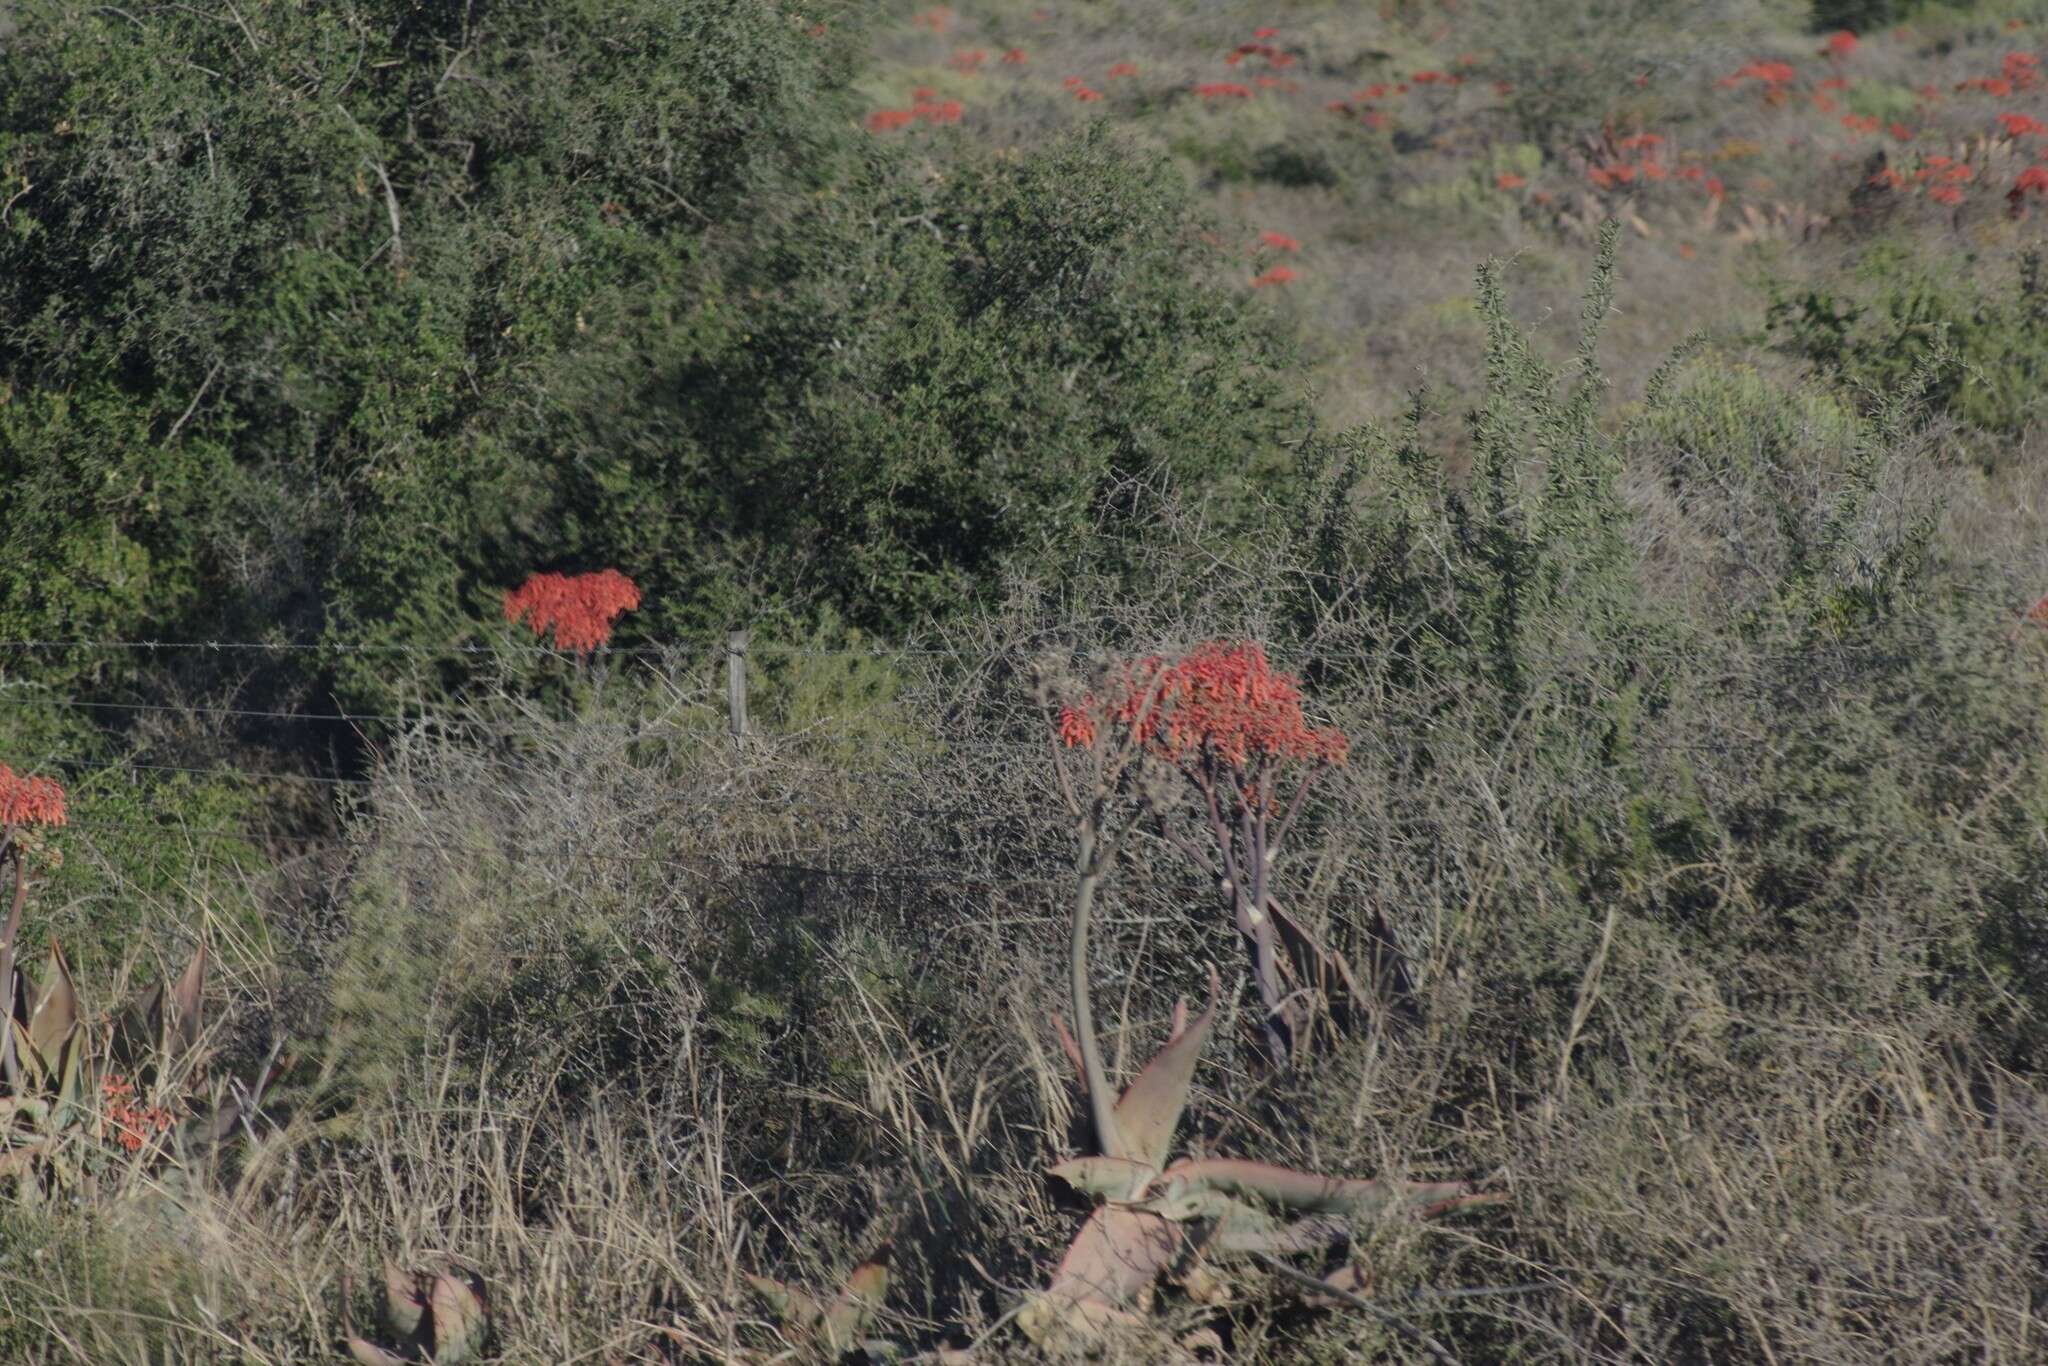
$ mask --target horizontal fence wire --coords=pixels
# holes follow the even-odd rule
[[[140,652],[144,651],[313,653],[409,656],[433,658],[527,655],[575,661],[586,656],[548,646],[512,644],[433,645],[304,641],[20,639],[0,641],[0,651],[54,652],[98,650]],[[942,647],[879,645],[864,648],[848,647],[822,648],[758,640],[749,642],[743,653],[810,658],[980,658],[986,652]],[[626,658],[667,659],[693,652],[724,655],[730,647],[723,637],[635,647],[601,647],[590,657],[598,660]]]
[[[38,769],[58,769],[84,778],[124,772],[195,776],[256,784],[289,783],[345,790],[367,790],[396,784],[419,790],[466,792],[475,790],[471,784],[401,774],[382,778],[354,778],[264,770],[248,770],[227,766],[176,765],[119,761],[48,758],[34,767]],[[724,794],[715,796],[677,797],[665,804],[707,808],[734,808],[759,811],[854,815],[865,814],[881,820],[904,815],[969,818],[983,822],[1015,820],[1019,813],[992,812],[986,805],[939,806],[890,804],[865,810],[849,802],[818,802],[773,797]],[[536,772],[532,766],[511,763],[488,756],[469,756],[513,774]]]
[[[672,855],[611,853],[580,848],[480,847],[395,837],[380,833],[375,837],[377,848],[399,848],[446,855],[497,856],[526,861],[592,862],[655,866],[714,879],[735,871],[782,874],[821,879],[924,883],[978,888],[1055,886],[1070,880],[1072,875],[1004,876],[944,873],[912,868],[848,868],[771,859],[682,858]],[[331,836],[272,834],[215,828],[196,828],[161,822],[122,821],[93,818],[67,821],[65,829],[146,835],[159,840],[166,836],[254,845],[272,844],[343,849],[347,846]]]

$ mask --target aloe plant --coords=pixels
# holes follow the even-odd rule
[[[475,1272],[449,1262],[436,1270],[418,1273],[387,1262],[384,1277],[384,1315],[386,1346],[355,1333],[350,1306],[352,1287],[344,1280],[342,1313],[345,1344],[351,1358],[363,1366],[399,1366],[413,1362],[430,1362],[437,1366],[458,1366],[479,1354],[488,1332],[488,1309],[483,1281]]]
[[[830,1299],[767,1277],[748,1275],[747,1281],[778,1315],[784,1335],[794,1343],[818,1345],[834,1358],[865,1347],[867,1332],[885,1297],[889,1278],[888,1265],[892,1250],[887,1242],[851,1271]]]
[[[1078,831],[1069,961],[1074,1031],[1054,1019],[1079,1074],[1098,1151],[1054,1165],[1050,1173],[1074,1189],[1100,1199],[1053,1272],[1050,1284],[1019,1311],[1018,1324],[1035,1342],[1087,1342],[1117,1325],[1143,1322],[1134,1307],[1157,1278],[1197,1250],[1209,1258],[1248,1253],[1279,1255],[1320,1251],[1345,1238],[1353,1222],[1399,1214],[1425,1216],[1503,1199],[1463,1182],[1395,1182],[1334,1177],[1241,1158],[1172,1158],[1174,1139],[1219,1006],[1220,978],[1210,967],[1208,1004],[1192,1021],[1178,1004],[1166,1042],[1121,1093],[1113,1093],[1094,1030],[1089,979],[1089,931],[1095,902],[1110,865],[1116,835],[1108,814],[1124,770],[1159,731],[1163,687],[1152,683],[1112,711],[1121,743],[1103,743],[1103,731],[1069,707],[1057,723],[1062,740],[1089,746],[1098,760],[1087,788],[1062,766],[1058,776]],[[1285,941],[1278,933],[1253,942],[1255,960],[1280,948]],[[1271,925],[1272,900],[1263,893],[1249,904]]]
[[[18,961],[17,948],[27,896],[21,849],[0,847],[0,857],[13,861],[15,883],[10,912],[0,931],[0,1179],[12,1178],[17,1190],[32,1197],[49,1186],[72,1187],[85,1174],[82,1160],[96,1150],[71,1140],[94,1135],[135,1153],[141,1150],[199,1152],[224,1142],[240,1129],[281,1069],[275,1053],[249,1087],[232,1086],[218,1103],[198,1093],[195,1086],[204,1027],[203,1003],[209,954],[202,943],[176,979],[159,982],[119,1011],[110,1029],[96,1028],[87,1015],[62,947],[52,938],[40,980]],[[151,1103],[159,1095],[178,1097],[167,1104]]]

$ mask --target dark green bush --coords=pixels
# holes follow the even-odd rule
[[[1968,261],[1931,262],[1904,247],[1890,246],[1869,252],[1841,286],[1775,286],[1765,325],[1781,350],[1804,359],[1870,407],[1897,390],[1934,351],[1944,334],[1959,363],[1934,376],[1926,400],[1934,409],[2004,438],[2014,436],[2042,419],[2048,386],[2048,284],[2038,252],[2026,252],[2014,263],[2010,286],[1985,283]]]

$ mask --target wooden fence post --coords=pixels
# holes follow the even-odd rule
[[[749,731],[747,708],[746,683],[746,658],[750,633],[746,630],[736,630],[729,633],[726,645],[727,671],[727,695],[730,731],[736,742],[743,740]]]

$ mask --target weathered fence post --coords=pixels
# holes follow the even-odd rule
[[[727,670],[727,695],[730,731],[736,743],[743,741],[748,732],[746,685],[746,658],[750,633],[743,629],[728,633],[726,648]]]

